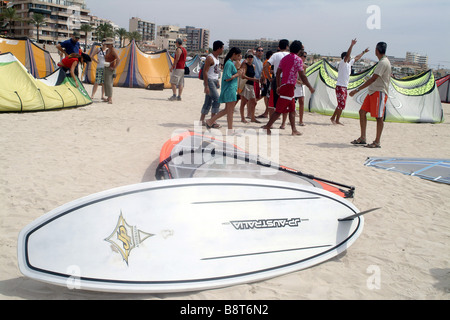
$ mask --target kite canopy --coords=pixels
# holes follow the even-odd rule
[[[234,145],[218,139],[191,131],[187,131],[174,137],[166,142],[161,149],[160,158],[160,162],[155,175],[157,180],[199,177],[225,177],[252,178],[270,180],[278,180],[292,182],[324,189],[345,198],[349,198],[353,197],[354,191],[354,187],[349,186],[301,173],[299,171],[275,164],[256,155],[252,155]]]
[[[12,53],[0,54],[0,112],[18,112],[33,111],[57,109],[83,106],[93,103],[79,79],[78,81],[79,87],[77,88],[72,77],[66,77],[65,72],[58,68],[54,73],[43,79],[37,79],[31,75],[19,60],[11,54]]]
[[[385,121],[390,122],[431,123],[440,123],[444,121],[443,111],[438,90],[437,89],[432,71],[430,70],[414,77],[403,80],[399,80],[392,77],[390,87],[389,96],[386,109]],[[309,101],[309,111],[329,115],[333,114],[337,105],[335,89],[338,76],[338,70],[325,60],[322,60],[309,67],[306,73],[309,81],[316,91],[312,96],[307,89],[305,101]],[[359,110],[368,92],[367,88],[357,93],[353,98],[348,97],[347,104],[342,116],[350,118],[359,118]],[[359,87],[373,75],[376,65],[360,73],[351,75],[348,89],[349,91]]]
[[[51,57],[50,53],[40,48],[28,39],[18,40],[20,39],[14,39],[0,38],[0,53],[12,53],[26,68],[30,74],[37,78],[42,78],[54,73],[57,67],[55,63]]]
[[[114,86],[120,87],[139,88],[146,88],[150,85],[159,84],[163,84],[166,89],[171,88],[170,81],[170,68],[172,64],[172,60],[166,50],[160,52],[147,54],[142,52],[137,46],[134,39],[128,46],[117,50],[120,59],[120,63],[116,70],[116,77],[114,81]],[[87,64],[84,74],[86,83],[94,84],[97,65],[97,63],[93,61]],[[93,46],[88,54],[92,54],[99,46]]]
[[[201,60],[199,55],[197,55],[187,62],[186,60],[186,66],[189,70],[189,74],[185,74],[185,77],[192,78],[198,78],[201,67],[203,63]]]
[[[436,80],[436,84],[438,88],[441,99],[441,102],[448,103],[450,103],[450,75],[448,75]]]
[[[365,164],[367,166],[373,167],[390,171],[399,172],[408,175],[415,176],[432,181],[450,184],[450,159],[430,159],[408,158],[368,158]]]

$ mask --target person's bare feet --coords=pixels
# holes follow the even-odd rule
[[[293,131],[292,134],[292,136],[301,136],[302,134],[302,133],[296,130],[297,131]]]
[[[267,134],[267,135],[271,135],[271,131],[270,128],[266,125],[265,125],[261,127],[262,129],[266,130]]]
[[[209,120],[205,120],[207,121],[204,121],[205,125],[208,129],[212,128],[213,124],[213,122],[212,124]]]

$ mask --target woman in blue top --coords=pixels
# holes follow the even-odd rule
[[[234,108],[236,104],[237,98],[238,81],[237,78],[242,74],[241,70],[238,71],[234,63],[240,61],[242,57],[240,48],[232,47],[228,53],[224,61],[225,62],[224,67],[222,78],[221,93],[220,92],[219,103],[225,103],[225,108],[212,117],[211,119],[206,121],[206,125],[209,130],[217,119],[227,115],[228,129],[232,131]]]

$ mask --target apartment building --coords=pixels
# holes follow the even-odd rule
[[[185,43],[187,42],[186,38],[186,34],[182,33],[179,26],[169,25],[162,25],[157,27],[157,34],[155,44],[157,48],[161,50],[164,49],[169,50],[167,51],[172,52],[176,50],[176,45],[175,43],[177,38],[181,38]]]
[[[139,32],[142,36],[142,41],[145,42],[150,42],[155,41],[156,37],[156,24],[151,22],[145,21],[141,19],[136,17],[132,17],[129,21],[129,32]]]
[[[259,39],[250,40],[240,39],[230,39],[229,42],[229,48],[236,47],[240,48],[244,54],[247,50],[254,49],[260,47],[264,48],[264,52],[270,51],[275,52],[277,52],[278,48],[279,40],[270,40],[263,38]]]
[[[175,42],[177,38],[183,39],[184,46],[188,52],[208,52],[209,48],[209,44],[210,34],[209,30],[195,27],[191,26],[187,26],[183,28],[173,25],[162,25],[157,27],[157,35],[155,43],[159,49],[166,49],[170,52],[175,51],[176,47]]]
[[[406,55],[406,62],[416,64],[428,66],[428,56],[424,55],[419,55],[421,54],[411,52],[407,52]]]
[[[10,1],[0,1],[0,14],[1,14],[3,10],[7,8],[8,4]]]
[[[186,48],[188,51],[201,52],[208,52],[209,48],[210,35],[210,31],[208,29],[198,28],[191,26],[187,26],[184,28],[180,28],[180,32],[186,34]]]
[[[21,21],[15,21],[12,29],[14,37],[28,37],[32,39],[37,39],[37,30],[36,26],[25,21],[30,19],[34,13],[39,13],[44,16],[46,24],[39,28],[39,38],[41,43],[56,43],[67,39],[75,31],[80,32],[81,24],[90,23],[90,11],[86,5],[85,0],[73,0],[69,1],[63,0],[12,0],[12,5]]]
[[[157,37],[159,37],[169,39],[175,39],[180,37],[185,39],[186,35],[180,31],[180,27],[179,26],[169,25],[161,25],[157,27]]]
[[[7,30],[8,23],[1,18],[1,15],[4,10],[8,7],[8,3],[11,1],[0,1],[0,35],[6,35],[8,28]]]

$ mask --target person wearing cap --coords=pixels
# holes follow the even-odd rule
[[[66,56],[71,55],[69,54],[77,53],[78,55],[80,48],[80,42],[79,44],[80,35],[79,33],[75,31],[72,35],[73,36],[69,39],[56,45],[56,48]]]
[[[107,99],[108,104],[112,104],[113,88],[114,85],[115,71],[118,66],[120,62],[120,59],[118,54],[114,47],[115,42],[113,38],[106,38],[104,43],[107,48],[105,59],[104,82],[104,92]]]
[[[185,64],[187,56],[187,51],[182,45],[183,43],[182,39],[178,38],[176,40],[176,46],[177,48],[175,54],[175,58],[172,66],[169,70],[172,72],[170,80],[171,85],[173,93],[173,96],[168,99],[171,101],[181,101],[181,95],[183,90],[184,84],[184,76]],[[178,86],[178,98],[176,92]]]
[[[75,31],[73,33],[71,38],[67,40],[56,45],[57,50],[60,52],[66,57],[72,54],[79,54],[80,50],[80,44],[79,42],[80,36],[79,32]],[[75,71],[75,75],[79,76],[78,75],[78,68],[76,68]]]

